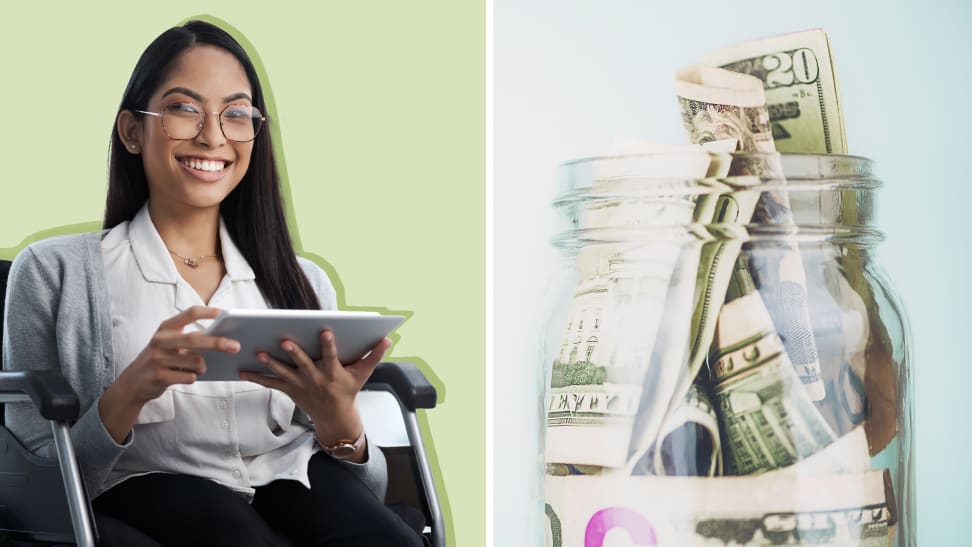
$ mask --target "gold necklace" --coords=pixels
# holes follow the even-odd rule
[[[182,260],[183,263],[187,266],[194,269],[198,268],[201,261],[205,260],[207,258],[218,258],[218,255],[201,255],[193,257],[185,257],[167,248],[170,253]]]

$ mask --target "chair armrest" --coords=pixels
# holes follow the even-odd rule
[[[384,384],[390,387],[405,407],[410,411],[414,411],[418,408],[434,408],[437,401],[437,391],[426,378],[422,371],[410,362],[383,362],[378,364],[367,383],[364,389],[375,389],[374,384]]]
[[[40,413],[45,419],[53,421],[73,421],[78,419],[80,411],[80,404],[77,395],[68,383],[60,373],[51,371],[5,371],[0,373],[0,393],[23,393],[29,396],[34,405],[39,409]]]

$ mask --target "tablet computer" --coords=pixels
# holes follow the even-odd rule
[[[340,362],[347,365],[359,360],[404,320],[403,316],[379,314],[375,312],[267,309],[263,310],[227,310],[220,314],[203,332],[208,335],[228,337],[240,341],[241,351],[235,354],[218,351],[203,352],[207,371],[196,379],[202,381],[240,380],[239,371],[252,371],[264,374],[272,374],[267,366],[256,360],[256,352],[263,351],[284,362],[291,362],[290,357],[279,346],[284,339],[294,340],[314,361],[321,357],[320,332],[329,327],[334,335]]]

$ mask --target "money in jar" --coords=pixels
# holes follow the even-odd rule
[[[871,160],[847,155],[779,153],[768,149],[740,150],[737,136],[715,132],[713,139],[685,146],[644,146],[638,152],[583,159],[562,165],[560,194],[554,205],[563,223],[555,245],[562,249],[565,281],[555,301],[543,346],[543,492],[545,544],[552,547],[749,545],[913,546],[915,541],[912,392],[908,327],[903,307],[875,255],[882,239],[875,208],[881,184]]]

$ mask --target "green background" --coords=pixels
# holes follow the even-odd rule
[[[37,232],[80,223],[101,222],[104,204],[109,136],[120,98],[137,58],[150,41],[167,28],[200,14],[215,17],[235,27],[256,49],[255,61],[265,69],[265,87],[277,107],[270,110],[289,188],[291,223],[304,251],[323,257],[337,275],[347,306],[377,306],[414,313],[401,328],[390,358],[416,360],[440,391],[440,406],[423,416],[452,545],[485,545],[485,7],[483,2],[421,1],[417,2],[261,3],[178,1],[144,5],[136,2],[22,3],[0,8],[0,104],[4,105],[0,147],[3,169],[0,196],[0,249],[16,248]]]

